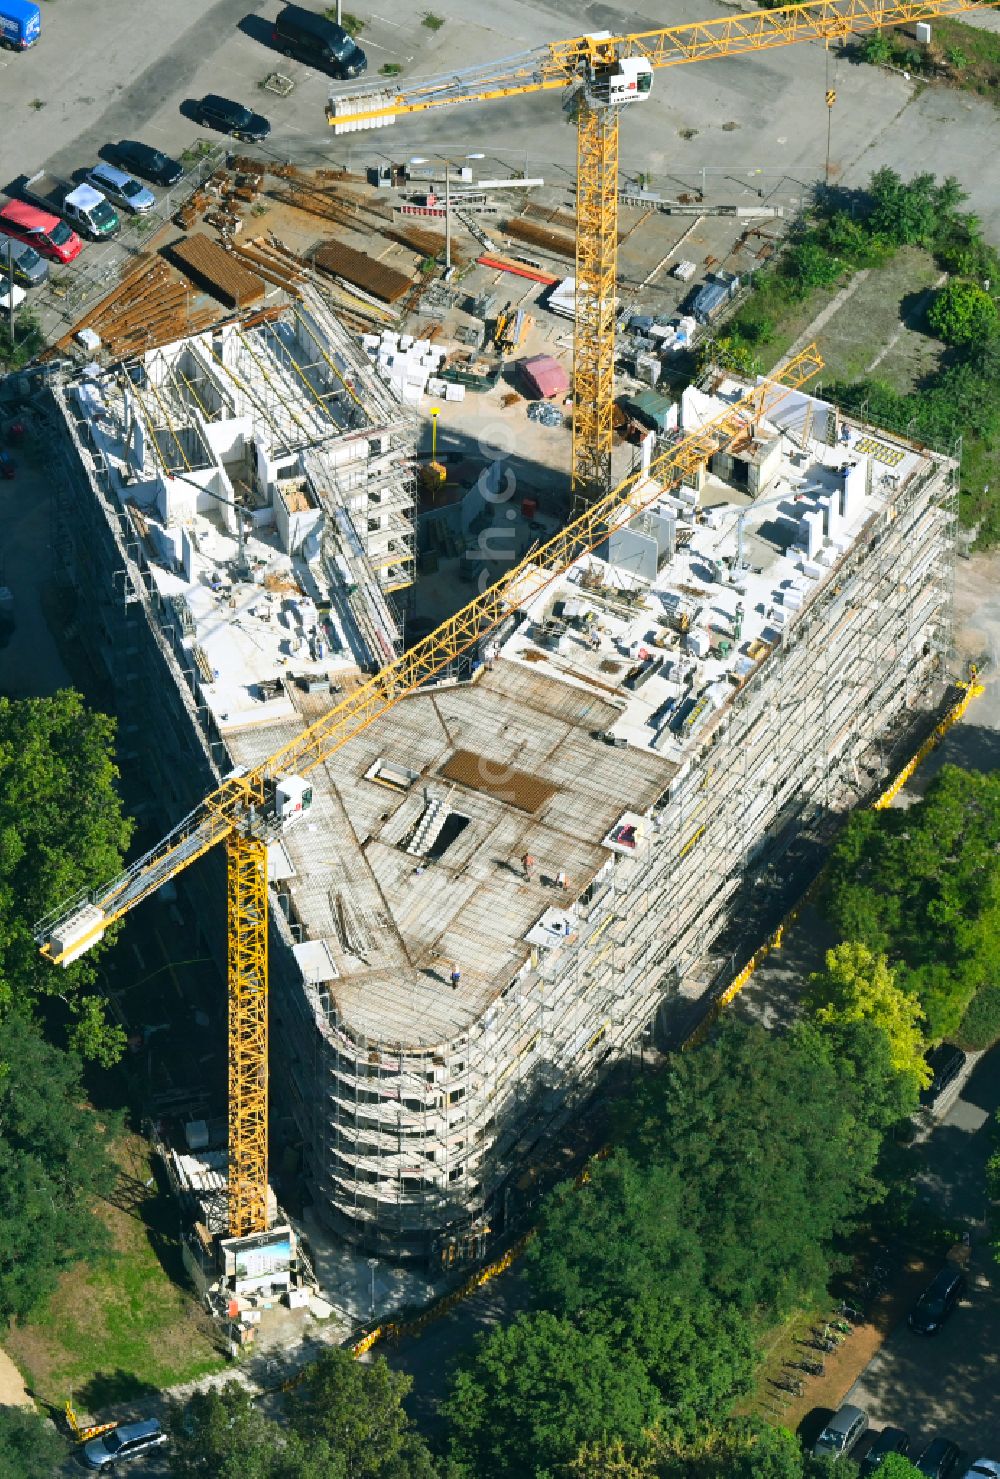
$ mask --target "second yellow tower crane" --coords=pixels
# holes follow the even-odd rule
[[[1000,0],[974,4],[969,0],[809,0],[801,4],[631,34],[594,33],[548,44],[498,62],[425,79],[418,78],[398,90],[373,91],[371,83],[332,95],[327,111],[328,121],[338,132],[383,125],[399,117],[461,104],[490,102],[517,95],[572,89],[577,121],[577,205],[572,482],[576,511],[610,488],[615,347],[615,322],[618,234],[619,125],[622,110],[649,99],[654,72],[672,66],[756,52],[808,40],[830,41],[887,27],[995,6]]]

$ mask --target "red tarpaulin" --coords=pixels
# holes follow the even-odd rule
[[[550,355],[540,355],[522,361],[519,367],[522,375],[531,391],[542,399],[566,394],[569,389],[569,376],[563,365]]]

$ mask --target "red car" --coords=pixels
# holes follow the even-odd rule
[[[0,210],[0,232],[33,247],[41,255],[66,264],[71,261],[80,253],[82,243],[76,233],[58,217],[35,206],[21,201],[8,201]]]

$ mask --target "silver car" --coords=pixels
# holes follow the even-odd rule
[[[845,1458],[868,1428],[868,1417],[862,1409],[850,1404],[844,1404],[833,1415],[814,1444],[813,1455],[838,1460]]]
[[[0,234],[0,278],[9,282],[12,264],[14,283],[23,287],[35,286],[45,282],[49,274],[48,264],[29,244]]]
[[[101,162],[88,172],[87,182],[114,204],[134,214],[144,214],[156,206],[156,198],[152,192],[133,177],[112,165]]]
[[[117,1470],[118,1465],[136,1458],[167,1441],[159,1421],[155,1419],[121,1425],[87,1442],[82,1449],[82,1461],[85,1467],[92,1471]]]

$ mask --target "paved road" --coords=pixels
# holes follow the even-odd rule
[[[924,1188],[941,1210],[958,1222],[973,1225],[973,1253],[967,1296],[937,1337],[923,1338],[913,1335],[905,1325],[898,1327],[846,1398],[867,1410],[874,1425],[901,1425],[920,1444],[937,1434],[948,1436],[974,1458],[984,1454],[1000,1460],[1000,1273],[984,1242],[976,1243],[985,1209],[983,1189],[985,1161],[994,1146],[992,1123],[1000,1102],[1000,1049],[981,1059],[961,1092],[927,1142]]]

